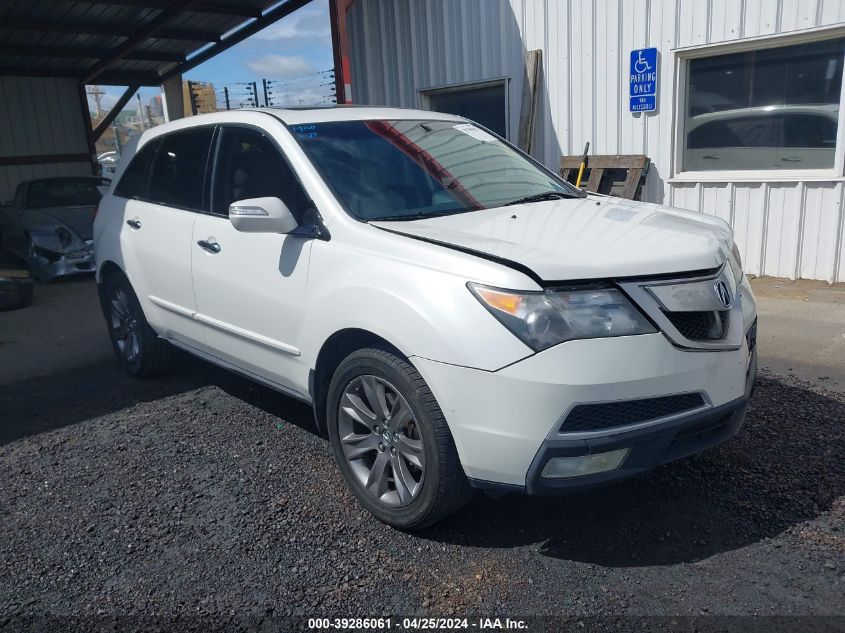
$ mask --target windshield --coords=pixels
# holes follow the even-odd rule
[[[105,179],[85,178],[76,179],[70,178],[62,178],[37,181],[32,182],[29,186],[26,204],[26,208],[31,209],[54,207],[85,206],[95,206],[103,196],[97,186],[107,186],[109,181]]]
[[[548,171],[535,164],[499,138],[472,124],[449,121],[392,120],[331,122],[291,126],[292,132],[348,212],[360,220],[413,219],[498,207],[525,197],[552,192],[575,196],[580,193]]]

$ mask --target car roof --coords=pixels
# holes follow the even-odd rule
[[[838,117],[839,104],[782,104],[778,105],[757,106],[702,113],[690,117],[690,122],[694,124],[700,124],[708,121],[750,117],[755,117],[763,115],[792,114],[807,114],[823,116],[833,119]]]
[[[267,112],[288,124],[318,123],[323,122],[365,120],[465,120],[461,117],[451,114],[416,109],[373,106],[339,105],[327,107],[295,108],[278,108],[274,107],[254,109],[258,111]]]
[[[291,125],[343,121],[370,120],[420,120],[467,121],[463,117],[444,113],[415,109],[341,105],[330,107],[284,108],[277,107],[243,108],[186,117],[157,126],[146,131],[141,136],[141,146],[152,138],[171,131],[205,125],[224,124],[228,122],[242,122],[246,120],[260,126],[268,115],[287,125]]]

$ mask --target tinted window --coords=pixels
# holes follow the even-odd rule
[[[774,116],[750,116],[746,117],[712,121],[701,125],[691,132],[688,137],[688,148],[753,147],[762,147],[771,148],[780,146],[782,117]]]
[[[171,133],[161,137],[153,163],[149,182],[148,197],[151,201],[165,205],[198,210],[203,210],[203,191],[206,167],[213,131],[212,127],[199,127]]]
[[[299,222],[307,201],[307,196],[274,142],[257,130],[241,127],[228,127],[221,130],[214,185],[213,205],[212,212],[227,216],[229,206],[233,201],[262,197],[277,197],[284,201],[294,216]]]
[[[686,103],[686,139],[683,163],[685,169],[804,169],[833,167],[845,51],[845,37],[821,41],[699,58],[689,61]]]
[[[835,148],[837,129],[837,122],[829,118],[810,114],[792,114],[784,117],[783,124],[783,146],[791,148]]]
[[[22,183],[17,188],[15,193],[14,204],[15,208],[20,209],[24,208],[24,200],[27,188],[26,184]]]
[[[498,85],[427,93],[430,110],[462,116],[479,123],[504,138],[507,138],[505,89],[503,84]]]
[[[30,182],[26,203],[26,208],[31,209],[53,207],[86,206],[95,206],[103,196],[97,186],[103,186],[103,181],[99,179],[85,178],[81,179],[63,178],[51,179]]]
[[[154,139],[146,144],[137,152],[124,172],[113,194],[120,197],[142,199],[146,198],[150,167],[153,160],[158,139]]]
[[[450,121],[376,120],[318,123],[291,127],[293,133],[347,210],[356,217],[363,220],[421,217],[465,212],[500,206],[524,197],[553,190],[574,195],[574,190],[554,175],[538,167],[507,144],[472,124]]]

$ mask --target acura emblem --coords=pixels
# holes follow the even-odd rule
[[[731,303],[731,299],[730,292],[727,285],[724,280],[718,280],[715,285],[715,290],[718,298],[722,304],[725,308],[729,308]]]

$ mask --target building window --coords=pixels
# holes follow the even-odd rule
[[[830,169],[834,167],[845,44],[845,37],[828,40],[689,59],[687,73],[682,161],[682,171]]]
[[[504,138],[508,138],[507,129],[507,98],[505,80],[482,84],[464,85],[426,91],[422,92],[423,106],[428,110],[452,114],[464,117],[480,124]]]

